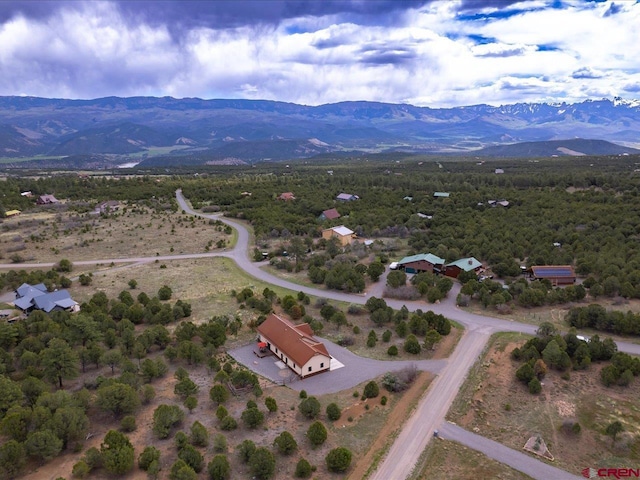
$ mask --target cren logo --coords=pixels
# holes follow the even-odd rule
[[[596,469],[592,468],[586,468],[582,470],[582,475],[586,478],[591,479],[589,478],[594,478],[598,476],[598,472]]]
[[[626,468],[602,468],[598,469],[590,468],[586,468],[581,471],[583,477],[588,478],[613,478],[617,479],[630,478],[640,478],[640,469]]]

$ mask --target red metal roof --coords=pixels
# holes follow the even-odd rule
[[[271,313],[264,322],[258,326],[258,332],[266,339],[282,351],[298,365],[303,366],[313,357],[317,355],[323,355],[329,359],[331,358],[324,344],[314,338],[310,334],[311,330],[308,324],[295,325],[289,321]]]

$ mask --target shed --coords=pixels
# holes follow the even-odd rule
[[[434,192],[433,196],[437,198],[447,198],[451,195],[447,192]]]

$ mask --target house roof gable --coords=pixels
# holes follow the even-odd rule
[[[42,283],[34,285],[26,284],[28,283],[24,283],[16,289],[16,291],[19,297],[24,297],[31,294],[31,297],[47,292],[46,286]]]
[[[336,199],[341,200],[355,200],[360,198],[356,195],[347,193],[340,193],[336,198]]]
[[[33,300],[35,307],[48,313],[57,306],[63,308],[69,308],[76,304],[76,302],[72,300],[68,291],[66,290],[60,290],[34,297]]]
[[[448,267],[455,266],[464,271],[468,272],[476,269],[482,267],[482,263],[473,257],[469,257],[467,258],[463,258],[450,263],[446,265]]]
[[[445,260],[430,253],[425,254],[418,254],[410,256],[405,257],[398,262],[399,265],[421,261],[425,261],[434,265],[443,265],[445,262]]]
[[[15,306],[23,310],[33,307],[48,313],[56,307],[59,307],[64,309],[73,307],[78,304],[71,297],[68,291],[65,289],[52,292],[47,292],[43,284],[32,286],[28,284],[23,284],[18,289],[19,296],[14,302]],[[43,290],[39,290],[40,286]],[[21,291],[23,294],[19,295]]]
[[[323,211],[322,214],[327,219],[336,219],[340,217],[341,216],[337,209],[334,208]]]
[[[330,230],[332,230],[336,233],[341,236],[347,236],[352,235],[355,233],[353,231],[346,227],[342,225],[343,226],[339,226],[331,228]]]
[[[311,330],[308,324],[295,325],[289,321],[274,314],[270,314],[264,322],[258,326],[258,332],[266,338],[290,358],[294,362],[299,366],[303,366],[312,358],[317,355],[322,355],[329,359],[331,358],[324,344],[314,338],[311,334]]]

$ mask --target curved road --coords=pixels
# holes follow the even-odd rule
[[[556,475],[549,477],[550,466],[536,459],[498,444],[489,440],[444,422],[445,415],[463,383],[469,370],[482,352],[490,336],[495,332],[504,331],[518,332],[533,335],[537,326],[470,313],[459,309],[455,304],[457,289],[453,289],[445,301],[439,304],[427,305],[429,309],[465,325],[465,331],[458,345],[405,425],[376,471],[370,478],[377,480],[403,479],[410,475],[418,460],[437,428],[441,428],[446,437],[456,440],[537,479],[560,478],[579,478],[554,468]],[[366,303],[367,295],[357,295],[321,290],[295,284],[274,276],[263,270],[249,258],[249,233],[245,226],[218,214],[208,215],[195,212],[183,197],[181,190],[176,190],[176,198],[181,208],[187,213],[211,219],[218,219],[237,230],[238,236],[235,247],[226,252],[112,259],[73,262],[78,265],[91,265],[117,263],[143,263],[158,260],[165,261],[190,258],[226,257],[234,260],[238,266],[257,279],[284,288],[334,300],[362,304]],[[427,306],[422,302],[406,302],[388,299],[387,304],[397,310],[404,305],[411,311]],[[54,263],[33,264],[0,264],[0,268],[50,268]],[[618,350],[640,356],[640,345],[618,342]]]

